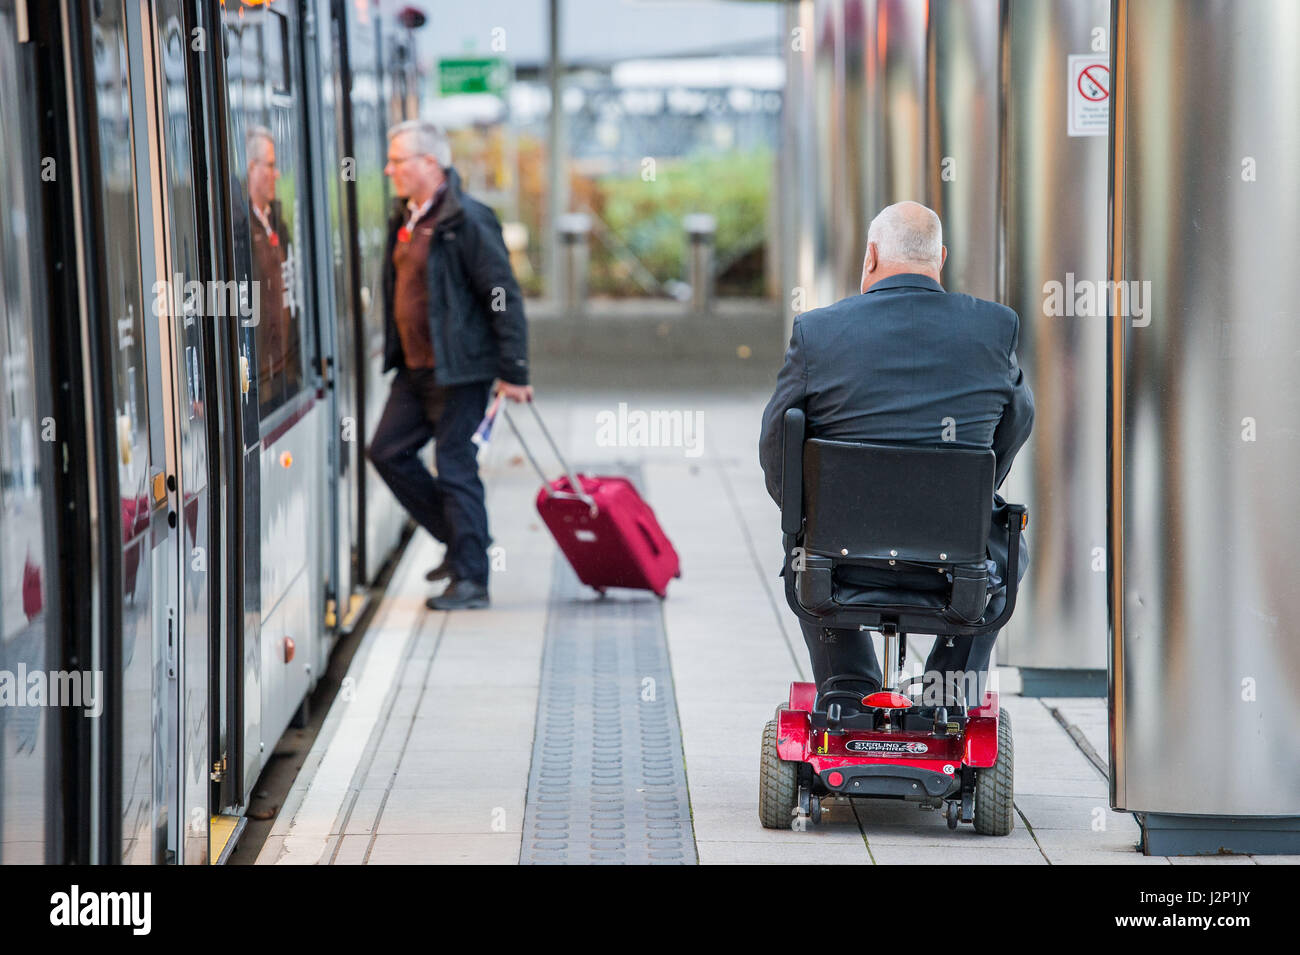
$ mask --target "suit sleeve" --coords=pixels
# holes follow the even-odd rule
[[[1017,354],[1019,331],[1019,317],[1013,312],[1015,321],[1009,354],[1009,367],[1010,399],[1004,408],[993,438],[993,447],[996,457],[996,487],[1000,488],[1010,469],[1015,456],[1030,435],[1034,419],[1034,401],[1032,393],[1018,362]]]
[[[468,279],[489,320],[500,358],[497,376],[510,384],[525,385],[529,382],[527,331],[522,294],[512,270],[500,225],[495,216],[489,212],[485,215],[467,216],[462,246]]]
[[[801,321],[796,317],[790,343],[777,379],[775,390],[763,413],[759,447],[761,463],[765,476],[768,493],[779,506],[781,501],[783,426],[785,412],[791,407],[801,407],[806,400],[808,373]]]

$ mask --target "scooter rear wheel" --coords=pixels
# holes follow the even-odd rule
[[[797,763],[781,760],[777,751],[778,725],[776,720],[771,720],[764,727],[760,765],[759,810],[760,823],[766,828],[775,829],[791,829],[798,803]]]
[[[974,818],[973,822],[976,832],[985,835],[1006,836],[1014,829],[1014,760],[1011,721],[1005,708],[999,708],[998,753],[993,767],[979,770],[976,779]]]

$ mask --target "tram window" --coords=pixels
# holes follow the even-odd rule
[[[289,31],[286,15],[274,10],[268,10],[269,22],[266,62],[268,77],[271,81],[274,92],[288,95],[290,91]]]
[[[298,300],[302,286],[297,273],[300,259],[292,231],[294,199],[286,209],[276,191],[280,173],[276,138],[267,127],[252,126],[246,136],[246,148],[251,260],[257,316],[254,337],[260,415],[264,418],[301,390],[304,383],[303,343],[301,331],[302,309]]]

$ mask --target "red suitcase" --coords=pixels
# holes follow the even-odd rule
[[[669,579],[680,576],[679,558],[652,511],[628,479],[616,476],[573,475],[532,402],[528,404],[567,475],[549,482],[507,412],[506,418],[528,457],[545,482],[537,494],[537,509],[581,582],[603,594],[608,586],[649,590],[665,598]]]

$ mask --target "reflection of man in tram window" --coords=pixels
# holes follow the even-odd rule
[[[289,283],[291,238],[275,195],[278,176],[274,138],[267,128],[256,126],[246,136],[247,176],[250,205],[250,230],[252,277],[258,284],[260,307],[255,334],[260,402],[263,412],[271,410],[297,391],[301,383],[301,362],[297,317],[291,305],[293,295]]]

